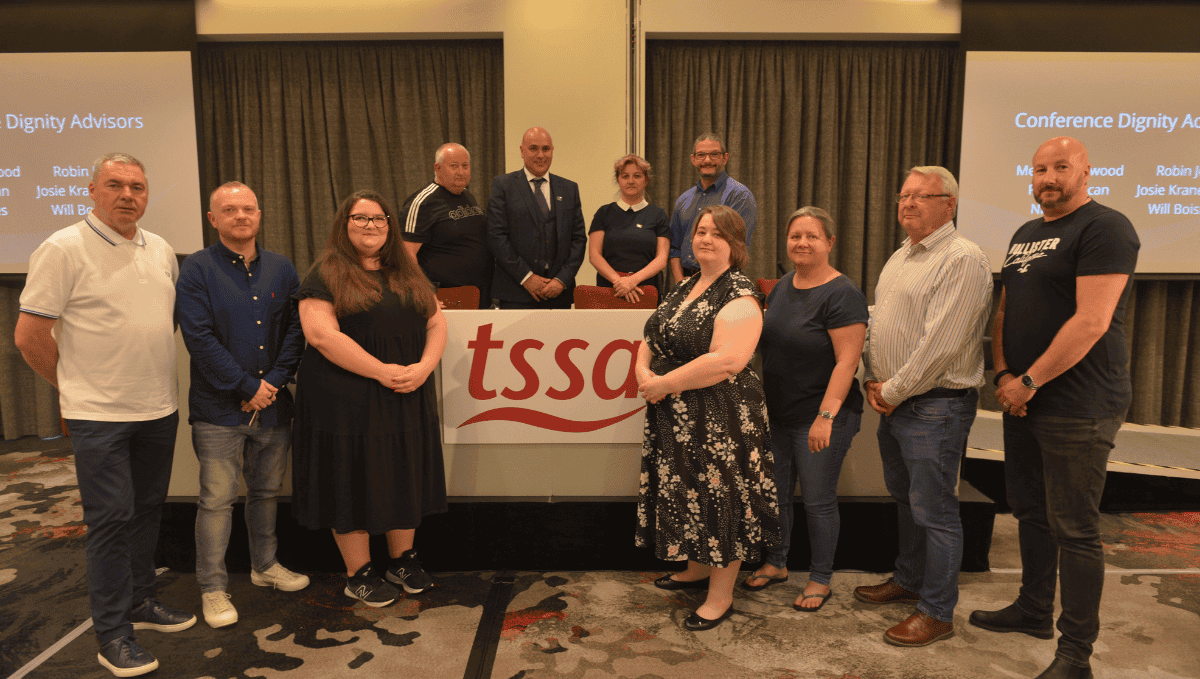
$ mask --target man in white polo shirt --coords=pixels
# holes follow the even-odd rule
[[[155,599],[155,556],[161,513],[170,478],[178,420],[173,311],[178,265],[174,252],[164,239],[137,227],[147,205],[148,187],[142,164],[130,155],[113,153],[96,160],[88,190],[95,206],[83,221],[52,234],[31,256],[15,334],[16,344],[31,367],[59,390],[61,411],[71,435],[87,533],[87,574],[91,613],[99,646],[98,661],[118,677],[137,676],[157,669],[158,661],[134,641],[134,629],[178,632],[195,624],[194,614],[168,608]]]

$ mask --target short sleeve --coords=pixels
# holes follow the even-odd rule
[[[19,301],[20,311],[47,318],[58,319],[65,309],[75,282],[75,272],[62,248],[56,243],[49,241],[42,243],[30,257],[27,279]]]
[[[436,220],[435,215],[439,212],[431,203],[433,197],[431,190],[438,186],[434,184],[412,196],[401,210],[402,219],[400,223],[403,240],[410,242],[425,243],[432,238],[431,228]]]
[[[743,273],[739,271],[732,271],[730,278],[730,285],[728,293],[725,298],[724,303],[727,304],[735,299],[748,296],[753,298],[762,306],[766,298],[766,296],[758,290],[751,280]]]
[[[657,237],[671,239],[671,233],[669,220],[665,212],[660,208],[655,207],[657,217],[653,227]]]
[[[842,284],[831,292],[828,300],[825,321],[825,327],[829,329],[840,328],[859,323],[866,323],[869,318],[865,297],[859,288],[850,279],[845,279]]]
[[[1084,276],[1110,274],[1125,274],[1132,275],[1135,271],[1140,242],[1132,225],[1126,217],[1118,212],[1110,210],[1090,223],[1080,235],[1077,265],[1077,276]]]
[[[594,215],[589,230],[589,234],[599,231],[607,231],[607,220],[608,204],[598,209]]]
[[[319,270],[319,266],[314,266],[313,268],[305,278],[297,291],[292,297],[298,301],[311,298],[324,300],[333,303],[335,300]]]

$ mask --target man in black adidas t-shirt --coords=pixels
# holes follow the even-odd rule
[[[1066,136],[1043,143],[1033,158],[1033,194],[1043,209],[1043,217],[1024,224],[1014,235],[1001,272],[1002,294],[994,328],[993,350],[998,400],[1004,409],[1005,473],[1008,501],[1018,522],[1023,575],[1017,602],[999,611],[973,611],[970,623],[997,632],[1021,632],[1042,639],[1052,639],[1056,578],[1061,582],[1060,636],[1055,660],[1039,679],[1090,679],[1090,655],[1099,630],[1099,608],[1104,578],[1104,556],[1099,534],[1099,504],[1104,487],[1108,457],[1132,397],[1123,320],[1140,243],[1127,217],[1090,199],[1087,190],[1090,168],[1084,144]]]
[[[480,308],[491,307],[490,287],[494,263],[486,242],[486,214],[466,189],[471,175],[469,151],[459,144],[447,143],[437,149],[434,162],[435,181],[409,197],[400,212],[403,238],[407,248],[430,280],[444,288],[470,285],[480,288]]]

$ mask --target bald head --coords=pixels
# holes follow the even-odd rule
[[[550,135],[545,129],[538,127],[530,127],[523,136],[520,152],[526,169],[535,176],[540,177],[545,175],[552,163],[554,146]]]
[[[435,153],[435,181],[454,194],[459,195],[464,191],[469,183],[471,175],[470,154],[462,145],[455,143],[442,144]]]
[[[1083,143],[1074,138],[1066,136],[1061,136],[1049,140],[1045,142],[1040,146],[1035,154],[1035,159],[1039,154],[1056,151],[1077,158],[1082,164],[1087,165],[1088,161],[1087,151]]]
[[[1090,200],[1087,191],[1087,183],[1090,176],[1090,167],[1086,148],[1079,140],[1065,136],[1051,139],[1042,144],[1033,156],[1033,191],[1035,199],[1042,207],[1045,220],[1050,221],[1070,214]]]

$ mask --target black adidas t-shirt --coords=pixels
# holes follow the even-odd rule
[[[490,288],[494,263],[486,242],[486,217],[484,209],[478,206],[469,191],[456,195],[435,182],[410,196],[401,210],[399,223],[405,241],[423,243],[417,255],[418,263],[429,279],[443,287],[470,285],[478,287],[481,292],[480,302],[482,307],[490,306]]]
[[[1005,291],[1005,316],[1003,330],[1004,359],[1008,369],[1020,376],[1041,356],[1076,309],[1076,281],[1077,277],[1107,274],[1130,274],[1108,329],[1081,361],[1058,377],[1043,385],[1029,404],[1029,412],[1085,418],[1118,416],[1127,410],[1132,398],[1124,324],[1125,310],[1130,293],[1140,242],[1130,221],[1120,213],[1091,200],[1068,216],[1047,223],[1040,217],[1021,226],[1012,239],[1000,275]]]

